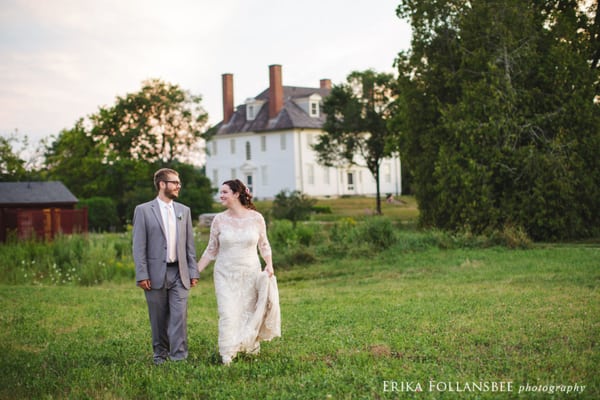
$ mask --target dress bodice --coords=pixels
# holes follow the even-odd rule
[[[261,256],[265,257],[271,255],[271,248],[267,237],[265,221],[261,214],[252,210],[242,217],[235,217],[231,215],[226,211],[216,215],[211,225],[211,230],[208,245],[203,255],[217,260],[217,266],[226,263],[245,264],[250,263],[254,265],[258,260],[257,248]]]

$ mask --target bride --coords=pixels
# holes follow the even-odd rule
[[[257,354],[260,349],[260,341],[272,339],[281,335],[278,290],[272,262],[271,248],[267,237],[265,220],[252,203],[252,195],[246,186],[239,179],[225,181],[220,189],[220,202],[228,209],[216,215],[211,225],[208,245],[198,263],[198,271],[204,270],[211,261],[215,259],[214,280],[219,317],[218,330],[218,345],[223,364],[229,365],[238,352]],[[266,263],[262,272],[258,252]]]

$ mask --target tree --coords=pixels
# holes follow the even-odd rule
[[[79,120],[72,129],[63,130],[56,139],[46,147],[47,176],[64,182],[78,198],[85,200],[100,197],[111,199],[119,219],[120,229],[130,221],[135,205],[152,199],[156,194],[152,181],[153,173],[159,168],[170,167],[179,171],[186,186],[181,200],[190,206],[194,214],[212,210],[212,195],[209,181],[197,167],[183,162],[198,141],[207,116],[201,108],[199,96],[193,96],[174,85],[153,80],[145,82],[141,91],[118,99],[114,106],[101,108],[99,112],[89,117],[89,121]],[[90,216],[98,213],[92,207],[110,207],[107,202],[90,201]],[[103,230],[109,224],[102,222],[97,226]]]
[[[107,186],[111,183],[104,164],[105,154],[105,147],[100,143],[95,141],[91,134],[86,130],[84,120],[79,119],[73,128],[62,130],[56,138],[52,138],[46,146],[45,157],[46,174],[49,179],[62,181],[76,197],[89,198],[107,194]]]
[[[272,211],[274,217],[278,219],[286,219],[291,221],[295,229],[298,221],[309,219],[308,218],[313,209],[316,200],[308,197],[304,194],[297,190],[290,192],[282,189],[274,198]]]
[[[15,132],[5,137],[0,135],[0,182],[14,182],[30,180],[40,180],[40,162],[41,156],[38,149],[33,152],[29,143],[29,139],[27,135],[20,135],[16,129]]]
[[[388,120],[391,115],[389,107],[393,99],[392,89],[394,82],[392,74],[378,73],[372,70],[361,71],[354,71],[347,78],[347,83],[334,86],[329,96],[325,99],[323,109],[326,116],[326,121],[323,127],[326,133],[318,137],[317,143],[312,146],[317,153],[318,160],[322,165],[329,166],[348,164],[353,165],[360,165],[364,162],[376,181],[376,213],[381,214],[380,175],[380,166],[383,159],[391,155],[391,150],[387,143],[392,134],[388,126]]]
[[[19,181],[26,175],[25,162],[15,151],[12,144],[17,140],[15,136],[10,136],[7,138],[0,136],[0,182]]]
[[[596,5],[584,10],[584,3],[573,0],[524,2],[516,0],[501,0],[490,2],[474,2],[463,0],[404,0],[398,8],[398,15],[411,21],[413,28],[412,51],[400,53],[396,61],[399,72],[396,114],[393,124],[398,135],[397,146],[414,175],[414,189],[419,205],[422,224],[451,230],[466,229],[476,232],[484,232],[514,225],[522,227],[535,239],[556,239],[582,237],[597,234],[600,223],[600,167],[597,155],[600,150],[600,115],[597,101],[599,76],[597,61],[598,36],[593,22],[597,15]]]
[[[88,227],[90,231],[103,232],[115,230],[119,226],[120,222],[117,213],[116,205],[112,199],[105,197],[91,197],[91,198],[80,200],[77,205],[78,208],[88,207]]]
[[[129,158],[151,162],[170,162],[183,159],[191,152],[201,139],[208,115],[200,105],[201,96],[195,96],[175,85],[153,79],[144,82],[140,91],[128,94],[124,97],[118,97],[115,105],[108,108],[102,108],[91,119],[94,125],[92,132],[93,137],[105,145],[108,153],[112,159]]]

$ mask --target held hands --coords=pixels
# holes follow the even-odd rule
[[[152,290],[151,289],[151,281],[149,280],[143,280],[138,282],[138,286],[142,289],[146,291]]]
[[[152,290],[151,289],[151,281],[149,280],[143,280],[138,282],[138,286],[142,289],[146,291]],[[197,284],[199,280],[196,278],[194,278],[190,280],[190,285],[191,287],[195,287]]]
[[[210,260],[206,260],[202,258],[198,261],[197,266],[198,272],[202,272],[207,266],[209,264]]]

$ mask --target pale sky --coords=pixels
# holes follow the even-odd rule
[[[410,27],[394,15],[399,0],[50,0],[0,0],[0,135],[7,136],[17,130],[34,142],[73,127],[76,121],[98,111],[98,107],[114,105],[117,97],[140,90],[144,79],[158,78],[201,96],[212,125],[222,120],[221,74],[232,73],[234,77],[234,101],[236,106],[268,87],[268,65],[282,64],[283,85],[318,87],[320,79],[329,78],[333,84],[342,83],[351,71],[371,68],[379,72],[394,72],[393,63],[397,53],[410,45]]]

